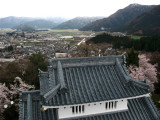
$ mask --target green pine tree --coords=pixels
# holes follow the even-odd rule
[[[127,66],[132,65],[139,66],[139,63],[138,52],[135,51],[134,48],[131,48],[131,49],[128,54],[127,57],[126,61],[127,59]]]

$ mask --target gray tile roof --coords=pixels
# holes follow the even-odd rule
[[[128,100],[128,110],[124,111],[108,112],[110,113],[97,114],[88,116],[84,116],[75,118],[61,119],[62,120],[160,120],[160,116],[151,99],[152,98],[142,97],[144,98],[140,98],[132,99]],[[42,112],[40,111],[41,107],[40,98],[39,100],[32,97],[32,103],[28,103],[30,102],[24,100],[20,102],[20,115],[19,120],[58,120],[58,110],[56,109],[47,109],[46,111]],[[27,116],[29,112],[28,109],[31,109],[32,113],[32,118],[28,119],[29,117]],[[27,105],[30,104],[33,106],[31,108]],[[28,94],[24,94],[21,96],[28,96]],[[31,96],[35,96],[34,92]]]
[[[41,120],[41,116],[40,109],[41,108],[40,101],[40,91],[38,90],[34,90],[36,91],[20,91],[19,107],[19,120]]]
[[[140,82],[132,79],[128,74],[124,64],[123,56],[109,56],[105,57],[84,58],[56,59],[51,60],[51,62],[47,72],[40,72],[40,92],[42,96],[44,96],[43,104],[48,105],[52,105],[56,106],[63,105],[77,104],[93,102],[109,100],[131,97],[146,94],[150,92],[149,84],[148,84],[144,82]]]
[[[147,80],[141,81],[136,81],[132,79],[129,75],[125,66],[125,59],[123,55],[117,56],[102,57],[86,58],[81,58],[53,59],[50,61],[50,65],[48,68],[48,72],[44,72],[40,70],[39,78],[40,80],[40,90],[30,91],[20,91],[19,112],[19,120],[58,120],[58,109],[48,109],[42,113],[41,111],[42,105],[51,105],[56,106],[77,104],[94,102],[110,100],[122,98],[132,97],[147,94],[150,92],[150,85],[145,81]],[[109,113],[98,115],[100,114],[96,114],[91,116],[84,116],[76,118],[70,118],[67,120],[160,120],[160,117],[158,112],[150,98],[143,97],[141,98],[132,99],[128,100],[128,111],[117,111],[113,113]]]

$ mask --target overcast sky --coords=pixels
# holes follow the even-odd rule
[[[79,16],[108,16],[112,14],[118,10],[119,9],[121,9],[129,5],[129,4],[136,3],[146,5],[156,5],[160,4],[160,0],[0,0],[0,17],[12,16],[25,17],[52,17],[59,16],[71,18]]]

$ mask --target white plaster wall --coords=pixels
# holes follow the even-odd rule
[[[117,106],[116,108],[106,109],[106,102],[112,102],[110,101],[106,101],[94,103],[87,104],[83,104],[85,107],[84,112],[79,112],[79,106],[78,109],[78,113],[74,112],[76,113],[72,113],[72,106],[63,106],[59,107],[58,112],[59,117],[60,119],[65,118],[76,117],[86,115],[98,114],[102,113],[111,112],[123,110],[127,110],[128,109],[127,104],[127,99],[123,99],[125,100],[115,100],[119,102],[117,102]],[[76,105],[74,106],[78,106],[80,105]]]

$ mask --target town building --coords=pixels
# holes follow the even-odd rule
[[[0,49],[4,49],[5,47],[5,46],[4,42],[0,42]]]
[[[40,90],[26,91],[20,91],[19,114],[19,120],[160,120],[160,116],[150,97],[151,88],[151,84],[148,83],[147,80],[136,81],[130,77],[125,65],[126,63],[124,55],[118,55],[116,56],[91,57],[75,58],[58,58],[50,59],[50,66],[48,66],[48,71],[46,72],[39,70]]]

